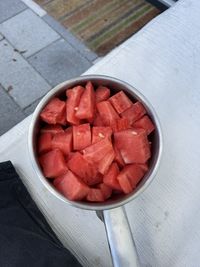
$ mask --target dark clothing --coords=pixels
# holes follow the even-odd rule
[[[82,267],[76,259],[66,248],[64,248],[33,201],[30,196],[15,170],[11,162],[0,163],[0,266],[3,267],[75,267]]]

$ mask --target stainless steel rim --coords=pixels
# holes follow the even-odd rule
[[[68,204],[78,208],[90,210],[101,210],[112,209],[124,205],[137,197],[149,186],[156,174],[160,163],[163,146],[163,141],[160,123],[157,115],[153,108],[146,98],[137,90],[132,86],[125,82],[115,78],[103,75],[85,75],[67,81],[60,84],[55,87],[46,94],[40,102],[36,108],[33,114],[31,122],[29,127],[28,140],[28,147],[30,159],[34,170],[42,182],[52,194],[62,201]],[[145,183],[134,193],[126,198],[122,200],[120,200],[116,203],[106,204],[88,204],[80,202],[71,201],[66,198],[53,188],[49,183],[40,170],[37,163],[35,159],[33,146],[34,134],[34,129],[36,121],[40,112],[45,105],[49,100],[50,98],[54,96],[59,89],[69,86],[70,84],[82,82],[88,80],[97,80],[112,81],[126,87],[129,92],[134,92],[137,96],[148,108],[153,116],[156,126],[158,134],[159,141],[159,145],[157,153],[157,159],[153,169],[149,177]]]

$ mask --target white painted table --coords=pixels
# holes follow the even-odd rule
[[[179,267],[200,267],[200,131],[200,0],[180,0],[176,5],[152,21],[142,30],[90,69],[87,73],[106,74],[125,80],[140,90],[151,102],[159,115],[164,135],[164,148],[163,159],[158,173],[155,180],[143,195],[125,207],[127,211],[136,244],[143,266],[164,267],[174,266]],[[0,138],[0,161],[11,160],[14,164],[32,196],[64,244],[76,254],[84,266],[93,266],[111,267],[111,262],[106,237],[103,225],[93,212],[79,210],[66,205],[48,193],[35,174],[29,161],[27,147],[27,134],[30,117],[23,121]]]

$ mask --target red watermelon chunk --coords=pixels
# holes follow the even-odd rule
[[[120,185],[125,193],[129,193],[135,189],[137,185],[143,177],[145,173],[144,169],[139,165],[137,164],[132,164],[124,167],[123,169],[117,177],[118,181],[119,181]]]
[[[55,125],[47,125],[42,128],[41,128],[40,132],[43,133],[49,133],[53,135],[59,133],[64,132],[63,127],[62,129],[61,125],[57,124]]]
[[[148,141],[148,134],[152,133],[155,127],[148,115],[144,106],[139,101],[134,103],[129,98],[122,90],[117,93],[110,96],[111,92],[109,88],[103,85],[99,85],[95,91],[92,83],[89,80],[84,87],[79,85],[65,91],[67,98],[61,98],[55,97],[45,106],[40,115],[42,121],[38,136],[37,142],[38,148],[38,159],[44,176],[54,179],[53,183],[56,189],[62,193],[67,199],[77,201],[82,200],[92,202],[100,202],[133,192],[143,178],[148,169],[148,161],[151,155],[151,137]]]
[[[119,183],[121,188],[125,194],[128,194],[132,192],[133,191],[133,187],[130,181],[127,176],[123,175],[121,175],[119,174],[117,178],[117,179]]]
[[[67,99],[66,104],[66,118],[68,122],[74,125],[78,125],[80,122],[80,121],[75,115],[76,111],[78,108],[78,107],[82,93],[84,92],[84,87],[80,86],[77,86],[72,89],[70,89],[66,90]]]
[[[119,170],[118,166],[116,162],[113,162],[110,167],[108,171],[104,176],[103,180],[104,184],[108,185],[110,187],[115,190],[119,191],[123,191],[122,190],[119,183],[117,179],[118,173],[119,175]]]
[[[85,159],[83,155],[78,152],[77,152],[75,153],[74,153],[68,162],[68,167],[71,171],[82,179],[82,181],[89,185],[93,185],[97,183],[101,182],[102,178],[96,174],[98,173],[97,169],[94,164],[92,164]]]
[[[100,86],[96,89],[95,93],[96,99],[96,103],[107,100],[110,96],[110,89],[108,87],[102,86]]]
[[[116,119],[111,125],[113,132],[116,132],[124,130],[131,128],[129,122],[130,121],[126,118],[119,118],[121,119]]]
[[[72,126],[69,127],[68,126],[65,130],[65,133],[69,133],[67,134],[71,133],[72,134],[73,133]]]
[[[143,105],[139,102],[135,102],[137,103],[132,104],[127,110],[122,113],[121,114],[122,117],[124,118],[124,117],[128,119],[129,120],[129,124],[132,125],[133,125],[133,123],[139,119],[144,115],[146,114],[146,110]]]
[[[136,121],[133,125],[134,128],[141,128],[147,131],[147,134],[149,134],[154,131],[155,127],[154,125],[150,119],[146,114],[145,116],[144,116],[140,119]]]
[[[112,188],[107,185],[103,183],[100,183],[102,184],[98,184],[100,185],[98,186],[102,193],[103,193],[104,199],[107,199],[111,196],[112,192]]]
[[[123,167],[125,164],[121,155],[118,149],[114,143],[113,147],[115,152],[115,159],[114,159],[117,163],[119,166],[119,167]]]
[[[91,202],[102,202],[106,199],[104,199],[104,195],[102,191],[100,190],[102,189],[90,188],[88,193],[86,199]]]
[[[40,117],[41,119],[49,124],[59,124],[66,125],[65,115],[66,105],[65,101],[61,101],[59,98],[55,97],[45,106],[45,107],[40,114]]]
[[[104,101],[97,103],[97,109],[99,113],[104,125],[107,126],[113,125],[111,124],[115,122],[115,120],[120,118],[116,111],[114,109],[109,101]]]
[[[99,172],[98,172],[95,178],[95,183],[92,184],[95,185],[103,182],[103,175]]]
[[[67,155],[66,160],[67,161],[69,161],[73,156],[76,152],[71,152]]]
[[[59,177],[54,180],[54,185],[58,191],[59,191],[66,197],[70,200],[74,200],[75,201],[84,199],[87,195],[89,191],[90,190],[88,186],[83,183],[80,179],[69,170],[68,172],[60,177]]]
[[[95,104],[95,94],[93,86],[91,82],[87,82],[86,87],[81,97],[79,105],[77,110],[75,114],[75,116],[79,119],[86,119],[91,120],[94,118]]]
[[[113,149],[113,148],[100,160],[102,161],[98,162],[98,170],[101,174],[105,174],[107,172],[115,157],[115,153]]]
[[[96,163],[99,163],[105,156],[108,153],[113,149],[111,141],[106,138],[105,138],[100,141],[87,147],[83,150],[84,157],[89,161]]]
[[[109,102],[110,101],[112,105],[119,114],[120,114],[132,106],[133,103],[132,102],[123,91],[121,91],[115,94],[111,97],[109,98]]]
[[[123,131],[114,133],[114,140],[115,144],[119,151],[123,159],[126,164],[135,163],[145,163],[150,157],[151,156],[149,144],[147,136],[146,131],[142,129],[130,129]]]
[[[72,150],[72,133],[70,132],[65,132],[63,133],[59,133],[55,134],[52,140],[52,148],[56,148],[60,149],[63,153],[64,155],[68,155]]]
[[[55,149],[51,151],[44,154],[39,157],[39,162],[41,166],[45,177],[49,178],[53,178],[59,176],[63,174],[68,170],[67,165],[65,161],[63,153],[58,149]]]
[[[77,126],[73,126],[73,149],[76,150],[81,150],[90,145],[91,145],[91,131],[89,122],[84,124],[78,125]]]
[[[55,187],[63,180],[63,176],[59,176],[57,177],[53,180],[53,184]]]
[[[146,173],[147,172],[149,168],[147,164],[139,164],[140,168],[143,169],[144,172]]]
[[[103,128],[104,124],[100,115],[98,112],[96,112],[95,117],[93,121],[93,125],[96,126],[100,126],[98,127],[102,126]]]
[[[48,152],[49,151],[52,149],[52,134],[50,133],[44,133],[40,135],[38,141],[38,150],[39,154]]]
[[[109,138],[107,139],[111,140],[112,131],[111,127],[93,127],[92,130],[92,144],[93,144],[105,138]]]

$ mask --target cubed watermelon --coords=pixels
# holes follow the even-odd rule
[[[102,174],[105,174],[107,172],[115,157],[115,153],[113,149],[113,147],[101,160],[100,162],[99,160],[97,167],[98,167],[98,171]]]
[[[49,133],[53,135],[59,133],[64,132],[63,127],[62,129],[61,125],[57,124],[55,125],[46,125],[40,129],[40,133]]]
[[[42,168],[45,177],[46,176],[48,178],[53,178],[59,176],[63,174],[68,170],[67,165],[65,161],[63,153],[58,149],[54,149],[44,154],[39,157],[39,162]]]
[[[123,167],[125,164],[121,155],[118,149],[115,144],[113,146],[115,154],[115,159],[114,159],[117,163],[119,167]]]
[[[50,133],[44,133],[40,135],[38,139],[38,152],[39,154],[48,152],[49,151],[52,149],[52,134]]]
[[[37,146],[38,144],[38,160],[44,175],[48,178],[54,178],[53,184],[62,194],[70,200],[82,200],[92,202],[102,202],[108,199],[114,199],[122,195],[131,193],[138,185],[148,170],[148,161],[151,155],[151,137],[148,141],[148,136],[155,128],[154,124],[148,116],[145,107],[139,101],[134,103],[130,99],[127,94],[121,91],[110,96],[110,90],[107,86],[99,85],[95,91],[93,85],[90,81],[84,86],[76,86],[71,89],[66,89],[66,100],[61,93],[61,98],[55,97],[47,104],[40,114],[41,121],[41,127],[38,133]]]
[[[66,118],[68,122],[74,125],[78,125],[80,122],[80,121],[75,115],[76,111],[77,111],[81,96],[84,91],[84,87],[80,86],[77,86],[71,89],[66,90],[67,99],[66,104]]]
[[[103,183],[100,183],[102,184],[98,184],[100,185],[98,186],[102,193],[103,193],[104,199],[107,199],[111,196],[112,192],[112,188],[107,185]]]
[[[129,125],[129,120],[126,118],[119,118],[121,119],[116,119],[111,125],[113,132],[116,132],[124,130],[131,128],[130,123]]]
[[[98,87],[95,92],[96,99],[96,103],[107,100],[110,96],[110,89],[108,87],[102,86],[98,86]]]
[[[95,117],[93,121],[93,125],[96,126],[102,127],[100,126],[104,127],[105,126],[101,117],[99,113],[97,111],[95,114]]]
[[[66,197],[70,200],[75,200],[73,201],[85,199],[84,198],[88,195],[89,190],[90,190],[88,186],[81,181],[78,177],[69,170],[68,172],[54,180],[54,185],[58,191],[59,191]],[[59,179],[58,181],[56,180]]]
[[[91,185],[101,182],[102,178],[96,174],[98,174],[98,171],[95,165],[93,164],[92,164],[85,159],[83,155],[78,152],[75,152],[70,159],[67,164],[69,169],[83,180],[86,184]]]
[[[124,117],[128,119],[129,120],[129,124],[132,125],[133,125],[134,122],[138,120],[144,115],[146,114],[146,110],[143,105],[139,102],[134,103],[131,107],[130,107],[122,113],[121,114],[122,117],[124,118]]]
[[[154,131],[155,127],[154,125],[150,119],[146,114],[145,116],[144,116],[140,119],[136,121],[133,125],[134,128],[141,128],[147,131],[147,134],[149,134]]]
[[[44,107],[44,108],[40,114],[40,117],[41,119],[49,124],[59,124],[66,125],[65,113],[66,109],[66,105],[65,101],[61,101],[59,98],[55,97]]]
[[[114,109],[109,101],[104,101],[97,103],[97,109],[102,120],[104,125],[107,126],[113,125],[111,124],[114,123],[116,119],[120,119],[119,115],[117,113]]]
[[[108,185],[110,187],[115,190],[122,191],[122,190],[117,179],[117,177],[120,171],[119,170],[118,166],[116,162],[113,162],[110,167],[107,173],[104,175],[103,180],[104,184]]]
[[[130,181],[126,175],[121,175],[119,174],[117,178],[117,179],[119,183],[121,188],[125,194],[128,194],[132,192],[133,191],[133,187]]]
[[[114,140],[115,144],[119,151],[123,159],[123,160],[126,164],[135,163],[146,163],[149,158],[150,158],[151,154],[148,140],[147,135],[145,130],[141,129],[129,129],[123,131],[114,133]]]
[[[56,148],[60,149],[63,153],[64,155],[68,155],[72,150],[72,133],[70,132],[66,132],[66,131],[63,133],[58,133],[53,136],[52,141],[52,148]]]
[[[94,188],[90,188],[88,193],[86,199],[91,202],[102,202],[106,199],[104,199],[104,195],[102,191],[101,190],[101,189]]]
[[[81,97],[79,105],[77,110],[75,114],[75,116],[79,119],[86,119],[91,120],[94,118],[95,104],[95,94],[93,86],[91,82],[87,82],[86,87]]]
[[[112,131],[111,127],[95,127],[95,125],[92,129],[92,144],[93,144],[105,138],[109,138],[107,139],[111,140]]]
[[[72,134],[73,133],[73,129],[72,126],[70,126],[65,129],[65,133],[69,133],[67,134],[71,133]]]
[[[90,145],[91,145],[91,131],[89,122],[84,124],[78,125],[77,126],[73,126],[73,149],[76,150],[81,150]]]
[[[148,170],[149,169],[148,164],[139,164],[140,168],[143,169],[144,172],[146,173]]]
[[[123,91],[121,91],[115,94],[111,97],[109,98],[109,102],[110,101],[112,105],[119,114],[120,114],[132,106],[133,103],[132,102]]]
[[[132,164],[130,165],[126,165],[123,169],[119,174],[117,177],[117,181],[118,180],[120,185],[125,193],[129,193],[135,189],[137,185],[143,177],[145,173],[144,169],[139,165],[137,164]]]
[[[84,157],[89,161],[96,163],[99,163],[105,156],[108,153],[113,150],[112,144],[110,140],[106,138],[105,138],[100,141],[87,147],[83,150]]]

